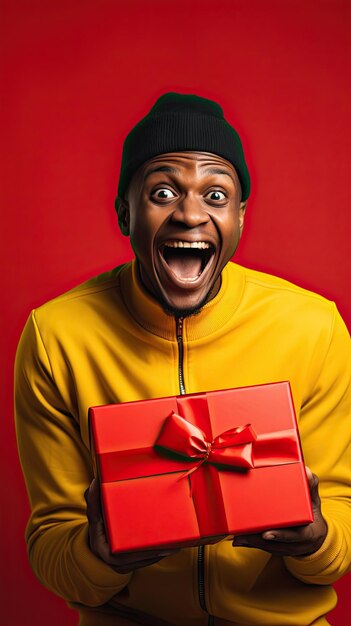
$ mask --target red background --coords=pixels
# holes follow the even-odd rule
[[[235,0],[199,1],[129,0],[124,5],[114,0],[1,0],[2,121],[3,125],[1,250],[2,262],[1,346],[4,386],[1,447],[2,483],[1,544],[2,548],[1,621],[7,626],[55,626],[76,624],[76,615],[36,581],[27,564],[23,535],[28,506],[15,448],[12,405],[12,368],[15,346],[29,310],[88,277],[131,257],[129,244],[117,231],[113,203],[118,177],[121,147],[125,134],[163,91],[178,90],[218,99],[243,138],[253,182],[245,233],[236,257],[239,262],[285,277],[334,299],[350,328],[351,320],[350,269],[350,187],[347,175],[350,151],[350,53],[351,5],[349,0]],[[341,602],[329,619],[334,626],[348,625],[349,576],[337,584]]]

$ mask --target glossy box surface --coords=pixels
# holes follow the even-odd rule
[[[95,469],[101,484],[101,495],[107,534],[111,550],[117,552],[195,545],[212,541],[217,537],[307,523],[313,520],[309,492],[297,430],[289,383],[284,382],[234,389],[95,407],[89,411],[92,451]]]

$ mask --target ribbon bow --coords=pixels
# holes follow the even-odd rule
[[[188,458],[198,460],[196,466],[189,470],[188,475],[200,467],[204,462],[241,468],[254,468],[252,444],[257,440],[257,435],[250,424],[235,427],[220,434],[211,441],[207,440],[205,433],[199,428],[173,411],[165,421],[156,442],[156,446]]]

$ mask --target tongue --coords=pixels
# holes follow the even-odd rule
[[[195,278],[201,273],[202,259],[202,254],[200,250],[193,249],[191,250],[168,248],[164,256],[167,263],[173,272],[181,279],[188,279]]]

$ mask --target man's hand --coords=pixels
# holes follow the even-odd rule
[[[312,523],[302,526],[269,530],[261,534],[238,535],[233,542],[233,547],[239,547],[258,548],[279,556],[307,556],[317,551],[323,543],[327,533],[327,526],[325,521],[321,514],[320,501],[318,490],[318,478],[310,469],[306,467],[306,471],[308,479],[311,497],[314,520]]]
[[[87,504],[87,515],[89,523],[89,540],[91,551],[118,573],[125,574],[139,568],[147,566],[157,562],[163,558],[179,551],[178,549],[170,550],[150,550],[142,552],[130,552],[117,555],[112,554],[109,547],[105,531],[101,508],[99,486],[97,481],[94,479],[85,493],[85,497]]]

